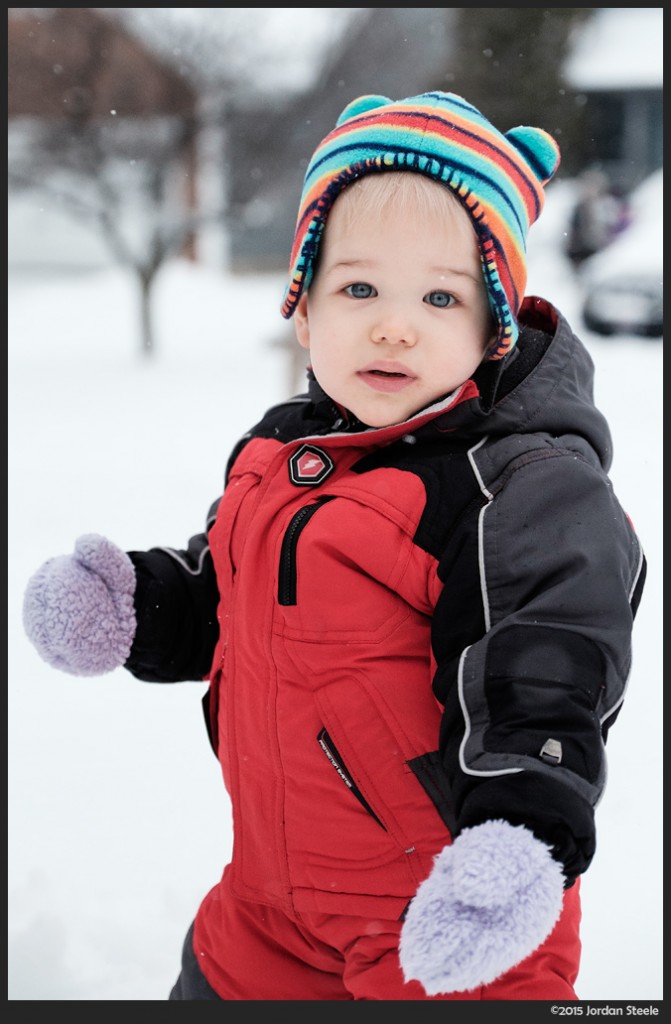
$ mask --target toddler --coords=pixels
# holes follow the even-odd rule
[[[227,463],[224,491],[187,547],[125,552],[95,532],[77,539],[73,554],[51,558],[29,580],[24,606],[25,629],[43,659],[64,672],[91,677],[123,666],[142,681],[207,680],[206,724],[233,808],[233,852],[220,880],[202,900],[186,938],[173,1000],[574,1000],[580,953],[579,883],[595,852],[595,809],[605,786],[605,744],[622,702],[630,669],[633,622],[646,576],[643,550],[608,480],[612,453],[608,424],[594,404],[592,360],[559,310],[543,297],[525,296],[527,236],[560,160],[557,145],[544,130],[520,126],[503,134],[461,96],[437,91],[397,101],[370,95],[352,102],[315,152],[307,169],[282,310],[309,356],[308,391],[272,408],[242,437]]]

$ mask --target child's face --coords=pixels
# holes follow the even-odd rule
[[[381,215],[364,205],[353,215],[340,203],[347,190],[336,201],[328,217],[321,248],[318,270],[307,294],[302,294],[294,318],[299,343],[310,352],[310,362],[318,382],[330,397],[368,426],[379,427],[400,423],[465,382],[477,368],[495,332],[487,296],[475,234],[465,211],[455,202],[439,218],[424,205],[392,204]],[[361,202],[350,197],[348,204]]]

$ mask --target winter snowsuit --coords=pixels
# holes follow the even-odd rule
[[[605,739],[622,703],[630,667],[632,625],[646,573],[642,549],[606,475],[612,458],[607,423],[592,402],[592,360],[560,314],[542,299],[526,299],[519,342],[507,361],[483,363],[470,382],[401,425],[372,430],[350,419],[311,380],[309,392],[272,409],[239,443],[230,460],[223,497],[213,506],[206,532],[191,539],[185,551],[130,552],[137,571],[137,635],[126,667],[141,679],[160,681],[209,678],[206,710],[211,742],[220,760],[235,819],[233,855],[221,881],[201,902],[186,948],[181,998],[290,999],[426,999],[419,983],[403,984],[396,949],[404,910],[450,836],[493,817],[525,825],[554,849],[568,879],[562,918],[541,949],[492,985],[448,999],[572,999],[579,960],[579,883],[595,851],[594,809],[605,785]]]

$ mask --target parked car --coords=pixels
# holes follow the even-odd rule
[[[647,337],[660,337],[663,332],[663,226],[663,170],[659,169],[641,183],[630,196],[630,219],[628,224],[612,242],[581,265],[579,273],[582,290],[582,318],[587,329],[602,335],[630,334]]]

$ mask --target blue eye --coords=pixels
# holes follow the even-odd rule
[[[345,292],[354,298],[359,299],[365,299],[377,294],[374,288],[370,285],[363,282],[355,282],[345,288]]]
[[[439,308],[445,308],[450,306],[455,302],[454,298],[450,293],[442,291],[432,291],[425,296],[424,301],[433,306]]]

